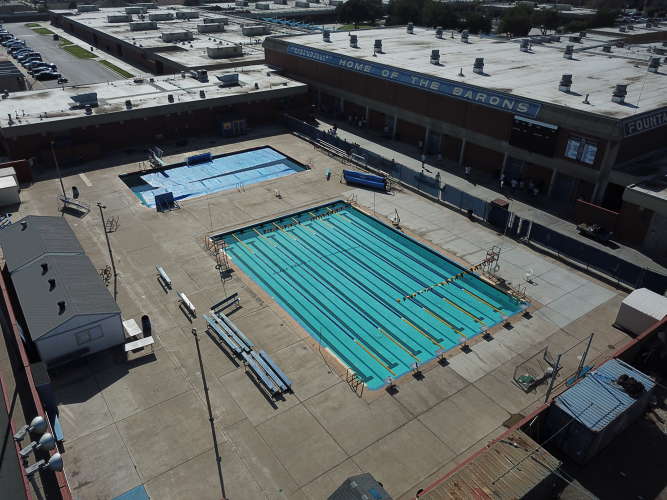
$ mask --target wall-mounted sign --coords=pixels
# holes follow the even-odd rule
[[[631,118],[624,121],[624,134],[626,137],[636,135],[642,133],[667,125],[667,108],[665,108],[654,112]]]
[[[376,63],[348,57],[328,52],[296,45],[288,44],[287,53],[294,56],[315,61],[339,68],[360,73],[453,98],[517,114],[528,116],[533,118],[537,116],[541,107],[539,103],[498,92],[478,88],[468,85]]]

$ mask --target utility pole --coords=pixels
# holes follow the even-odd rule
[[[102,219],[103,230],[106,238],[106,242],[108,247],[109,257],[110,258],[113,275],[113,291],[114,301],[117,297],[117,274],[111,246],[108,234],[104,217],[103,209],[107,208],[98,201],[97,205],[100,211],[101,221]]]
[[[63,195],[63,197],[67,198],[67,197],[64,186],[60,169],[57,159],[54,147],[54,142],[53,140],[50,142],[53,159],[61,187]]]

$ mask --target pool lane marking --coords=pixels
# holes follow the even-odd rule
[[[491,308],[496,312],[501,312],[501,309],[500,309],[483,299],[472,292],[471,292],[463,287],[461,287],[461,291],[462,290],[475,298],[481,302],[485,304]]]
[[[240,239],[237,237],[235,233],[232,233],[232,236],[240,243],[252,254],[254,253],[252,249],[245,243]]]
[[[300,221],[293,217],[290,218],[293,220],[299,225],[303,226],[304,228],[312,233],[314,233],[316,232],[304,224]]]
[[[395,339],[387,332],[382,328],[378,326],[378,330],[384,335],[392,342],[414,359],[418,362],[420,362],[419,358],[412,353]]]
[[[450,328],[458,334],[466,338],[466,336],[462,333],[460,329],[457,328],[452,324],[435,313],[424,307],[422,309],[430,315],[444,324]]]
[[[484,321],[483,321],[479,318],[475,316],[471,313],[467,311],[449,299],[445,297],[442,297],[442,300],[445,301],[473,319],[475,321],[483,325],[485,325]]]
[[[446,349],[440,343],[436,341],[428,334],[412,323],[408,320],[402,317],[401,320],[413,327],[417,331],[424,336],[434,344],[443,349]]]
[[[293,239],[299,239],[295,236],[288,232],[276,223],[274,222],[271,223],[278,228],[278,229],[286,234]]]
[[[322,216],[319,216],[311,211],[309,211],[308,214],[312,216],[314,220],[316,220],[320,218],[322,218]],[[328,221],[324,219],[322,219],[323,222],[330,225],[330,226],[335,227],[335,226]]]
[[[355,338],[354,342],[360,347],[377,362],[381,365],[393,375],[396,376],[395,372],[384,363],[361,343],[357,340]]]
[[[253,227],[253,231],[255,231],[260,238],[267,241],[271,246],[275,247],[279,246],[276,243],[271,240],[260,233],[257,229]]]

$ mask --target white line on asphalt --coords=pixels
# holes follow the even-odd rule
[[[92,185],[92,184],[84,173],[80,173],[79,175],[80,177],[86,185],[86,186],[91,187]]]

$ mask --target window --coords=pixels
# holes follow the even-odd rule
[[[585,163],[590,165],[594,164],[597,154],[598,148],[597,143],[580,137],[571,136],[567,143],[564,156],[567,158]]]
[[[551,157],[555,149],[558,127],[554,125],[547,123],[529,119],[515,115],[513,122],[510,140],[511,145],[536,153]]]
[[[88,343],[99,338],[104,337],[100,325],[89,330],[83,330],[75,333],[77,344],[80,345]]]

